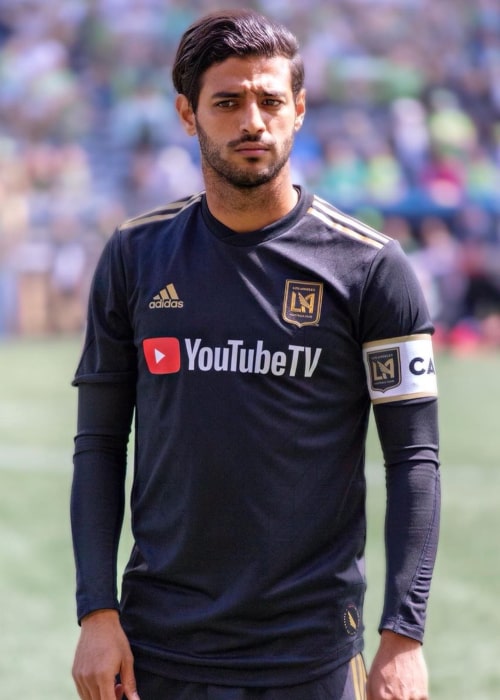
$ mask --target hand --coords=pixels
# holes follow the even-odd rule
[[[392,632],[388,630],[384,630],[381,635],[381,641],[370,670],[367,681],[367,700],[428,700],[428,674],[420,642]]]
[[[131,700],[140,700],[137,692],[133,666],[133,657],[129,643],[119,621],[118,613],[114,610],[99,610],[83,618],[81,625],[81,632],[75,655],[72,672],[79,696],[82,700],[121,700],[124,694]],[[117,685],[115,679],[119,673],[121,682]]]

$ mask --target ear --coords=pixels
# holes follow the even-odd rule
[[[295,121],[295,130],[298,131],[302,126],[306,110],[306,92],[303,88],[298,95],[295,101],[296,112]]]
[[[196,121],[194,112],[186,96],[180,93],[176,98],[175,106],[181,123],[184,129],[189,136],[193,136],[197,134],[196,127]]]

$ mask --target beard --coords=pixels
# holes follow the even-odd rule
[[[197,133],[203,166],[210,168],[213,172],[232,186],[243,189],[258,187],[272,181],[280,172],[289,160],[294,140],[293,132],[289,138],[285,139],[277,152],[277,158],[271,163],[262,167],[256,172],[241,166],[234,165],[220,155],[220,149],[208,136],[197,122]],[[261,142],[261,137],[249,136],[230,143],[228,146],[235,147],[241,142]],[[249,158],[249,163],[258,159]]]

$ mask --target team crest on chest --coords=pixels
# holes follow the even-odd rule
[[[301,327],[308,325],[317,325],[320,319],[323,294],[323,283],[292,280],[286,280],[283,304],[282,316],[285,322]]]

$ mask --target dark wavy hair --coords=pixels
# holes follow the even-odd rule
[[[241,9],[217,11],[208,14],[193,23],[184,33],[178,47],[172,71],[173,84],[177,92],[186,96],[195,112],[197,108],[203,73],[214,64],[222,62],[230,57],[260,56],[269,57],[282,56],[290,60],[292,89],[295,98],[304,85],[304,67],[296,37],[284,26],[254,11]]]

